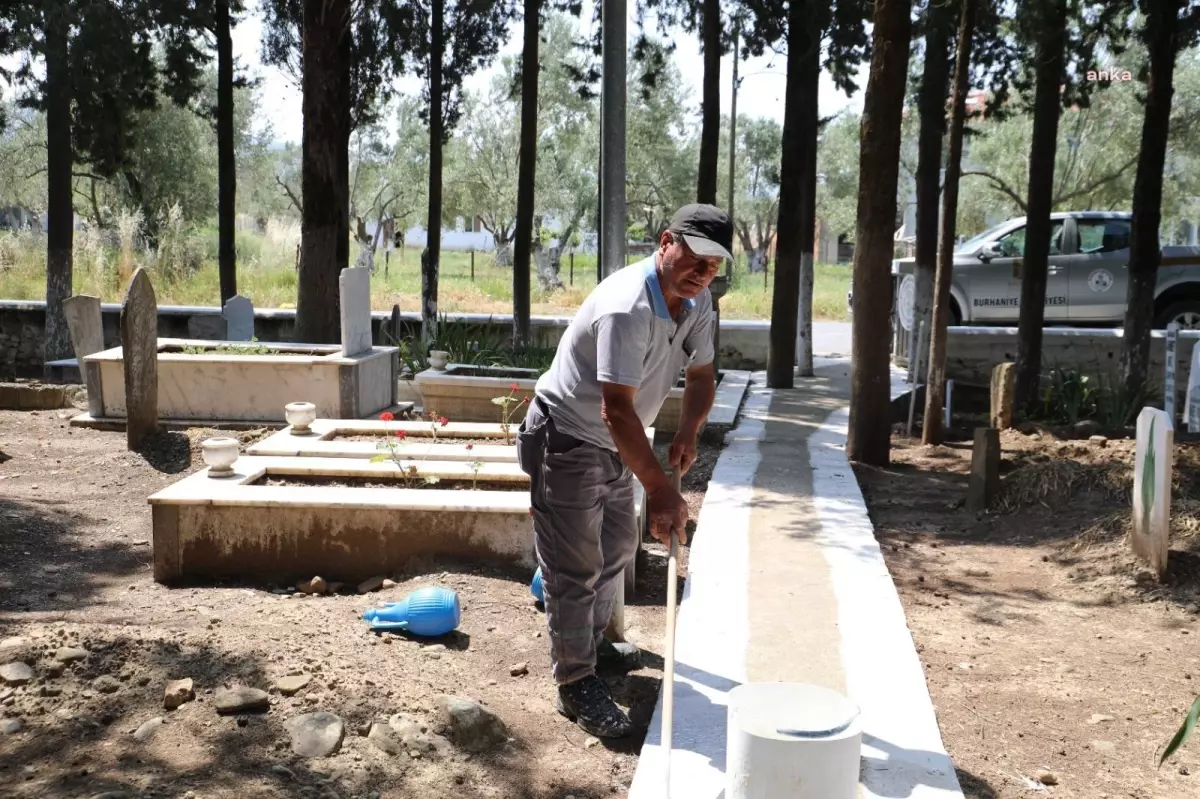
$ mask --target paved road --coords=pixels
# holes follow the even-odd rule
[[[840,322],[813,322],[814,354],[827,355],[834,354],[849,355],[851,351],[851,324]]]

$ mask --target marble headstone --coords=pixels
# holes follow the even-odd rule
[[[140,266],[132,277],[123,302],[120,321],[123,352],[123,362],[126,403],[127,446],[131,450],[137,449],[147,435],[158,430],[158,405],[157,358],[158,350],[156,297],[148,275]]]
[[[370,304],[370,272],[367,268],[356,267],[343,269],[339,277],[340,291],[341,336],[343,355],[349,357],[372,349],[371,311]]]
[[[1172,471],[1174,451],[1174,432],[1170,417],[1160,409],[1147,407],[1142,410],[1137,419],[1133,495],[1133,527],[1131,542],[1135,554],[1149,565],[1161,579],[1167,570]]]
[[[101,302],[98,297],[87,295],[75,295],[65,300],[63,306],[76,358],[82,368],[82,358],[103,350],[103,332]]]
[[[1189,373],[1184,412],[1184,420],[1190,433],[1200,432],[1200,342],[1193,349]]]
[[[389,335],[391,339],[388,343],[391,346],[398,346],[402,340],[402,326],[400,306],[396,303],[392,309],[389,322]]]
[[[251,341],[254,337],[254,310],[251,300],[236,294],[225,303],[223,314],[226,321],[226,338],[230,341]]]

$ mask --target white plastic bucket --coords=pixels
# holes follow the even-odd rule
[[[840,693],[818,686],[792,683],[749,683],[733,688],[728,697],[727,783],[725,799],[857,799],[861,756],[861,731],[858,708]]]

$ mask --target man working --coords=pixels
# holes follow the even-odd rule
[[[518,433],[518,460],[531,479],[531,501],[537,557],[542,571],[553,675],[558,685],[558,710],[594,736],[619,738],[632,732],[632,724],[596,673],[597,665],[634,666],[638,651],[629,644],[615,645],[602,638],[612,612],[618,582],[639,547],[631,475],[636,475],[646,492],[650,534],[667,545],[673,530],[684,543],[689,508],[657,460],[645,434],[685,366],[686,378],[682,419],[669,451],[669,466],[685,473],[696,459],[698,429],[712,407],[715,390],[712,302],[708,287],[726,258],[731,258],[732,224],[726,213],[711,205],[689,205],[677,211],[653,256],[610,275],[589,295],[563,336],[551,367],[537,383],[536,396]]]

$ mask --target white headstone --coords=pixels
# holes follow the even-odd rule
[[[340,289],[341,338],[344,356],[352,356],[372,349],[370,290],[370,270],[366,268],[357,267],[343,269],[339,277]]]
[[[226,321],[226,339],[230,341],[250,341],[254,339],[254,311],[252,303],[249,299],[236,294],[225,303],[223,314]]]
[[[1173,421],[1177,418],[1176,411],[1176,359],[1179,325],[1176,323],[1172,323],[1167,326],[1165,348],[1165,374],[1164,397],[1164,409],[1169,418]]]
[[[1147,407],[1142,410],[1137,419],[1133,497],[1133,529],[1131,541],[1135,554],[1147,562],[1160,578],[1167,571],[1172,472],[1174,449],[1174,432],[1170,417],[1162,410]]]
[[[1200,432],[1200,341],[1193,347],[1184,411],[1184,420],[1190,433]]]
[[[76,357],[82,366],[82,358],[103,350],[103,331],[101,302],[98,297],[87,295],[76,295],[64,300],[63,307]]]

